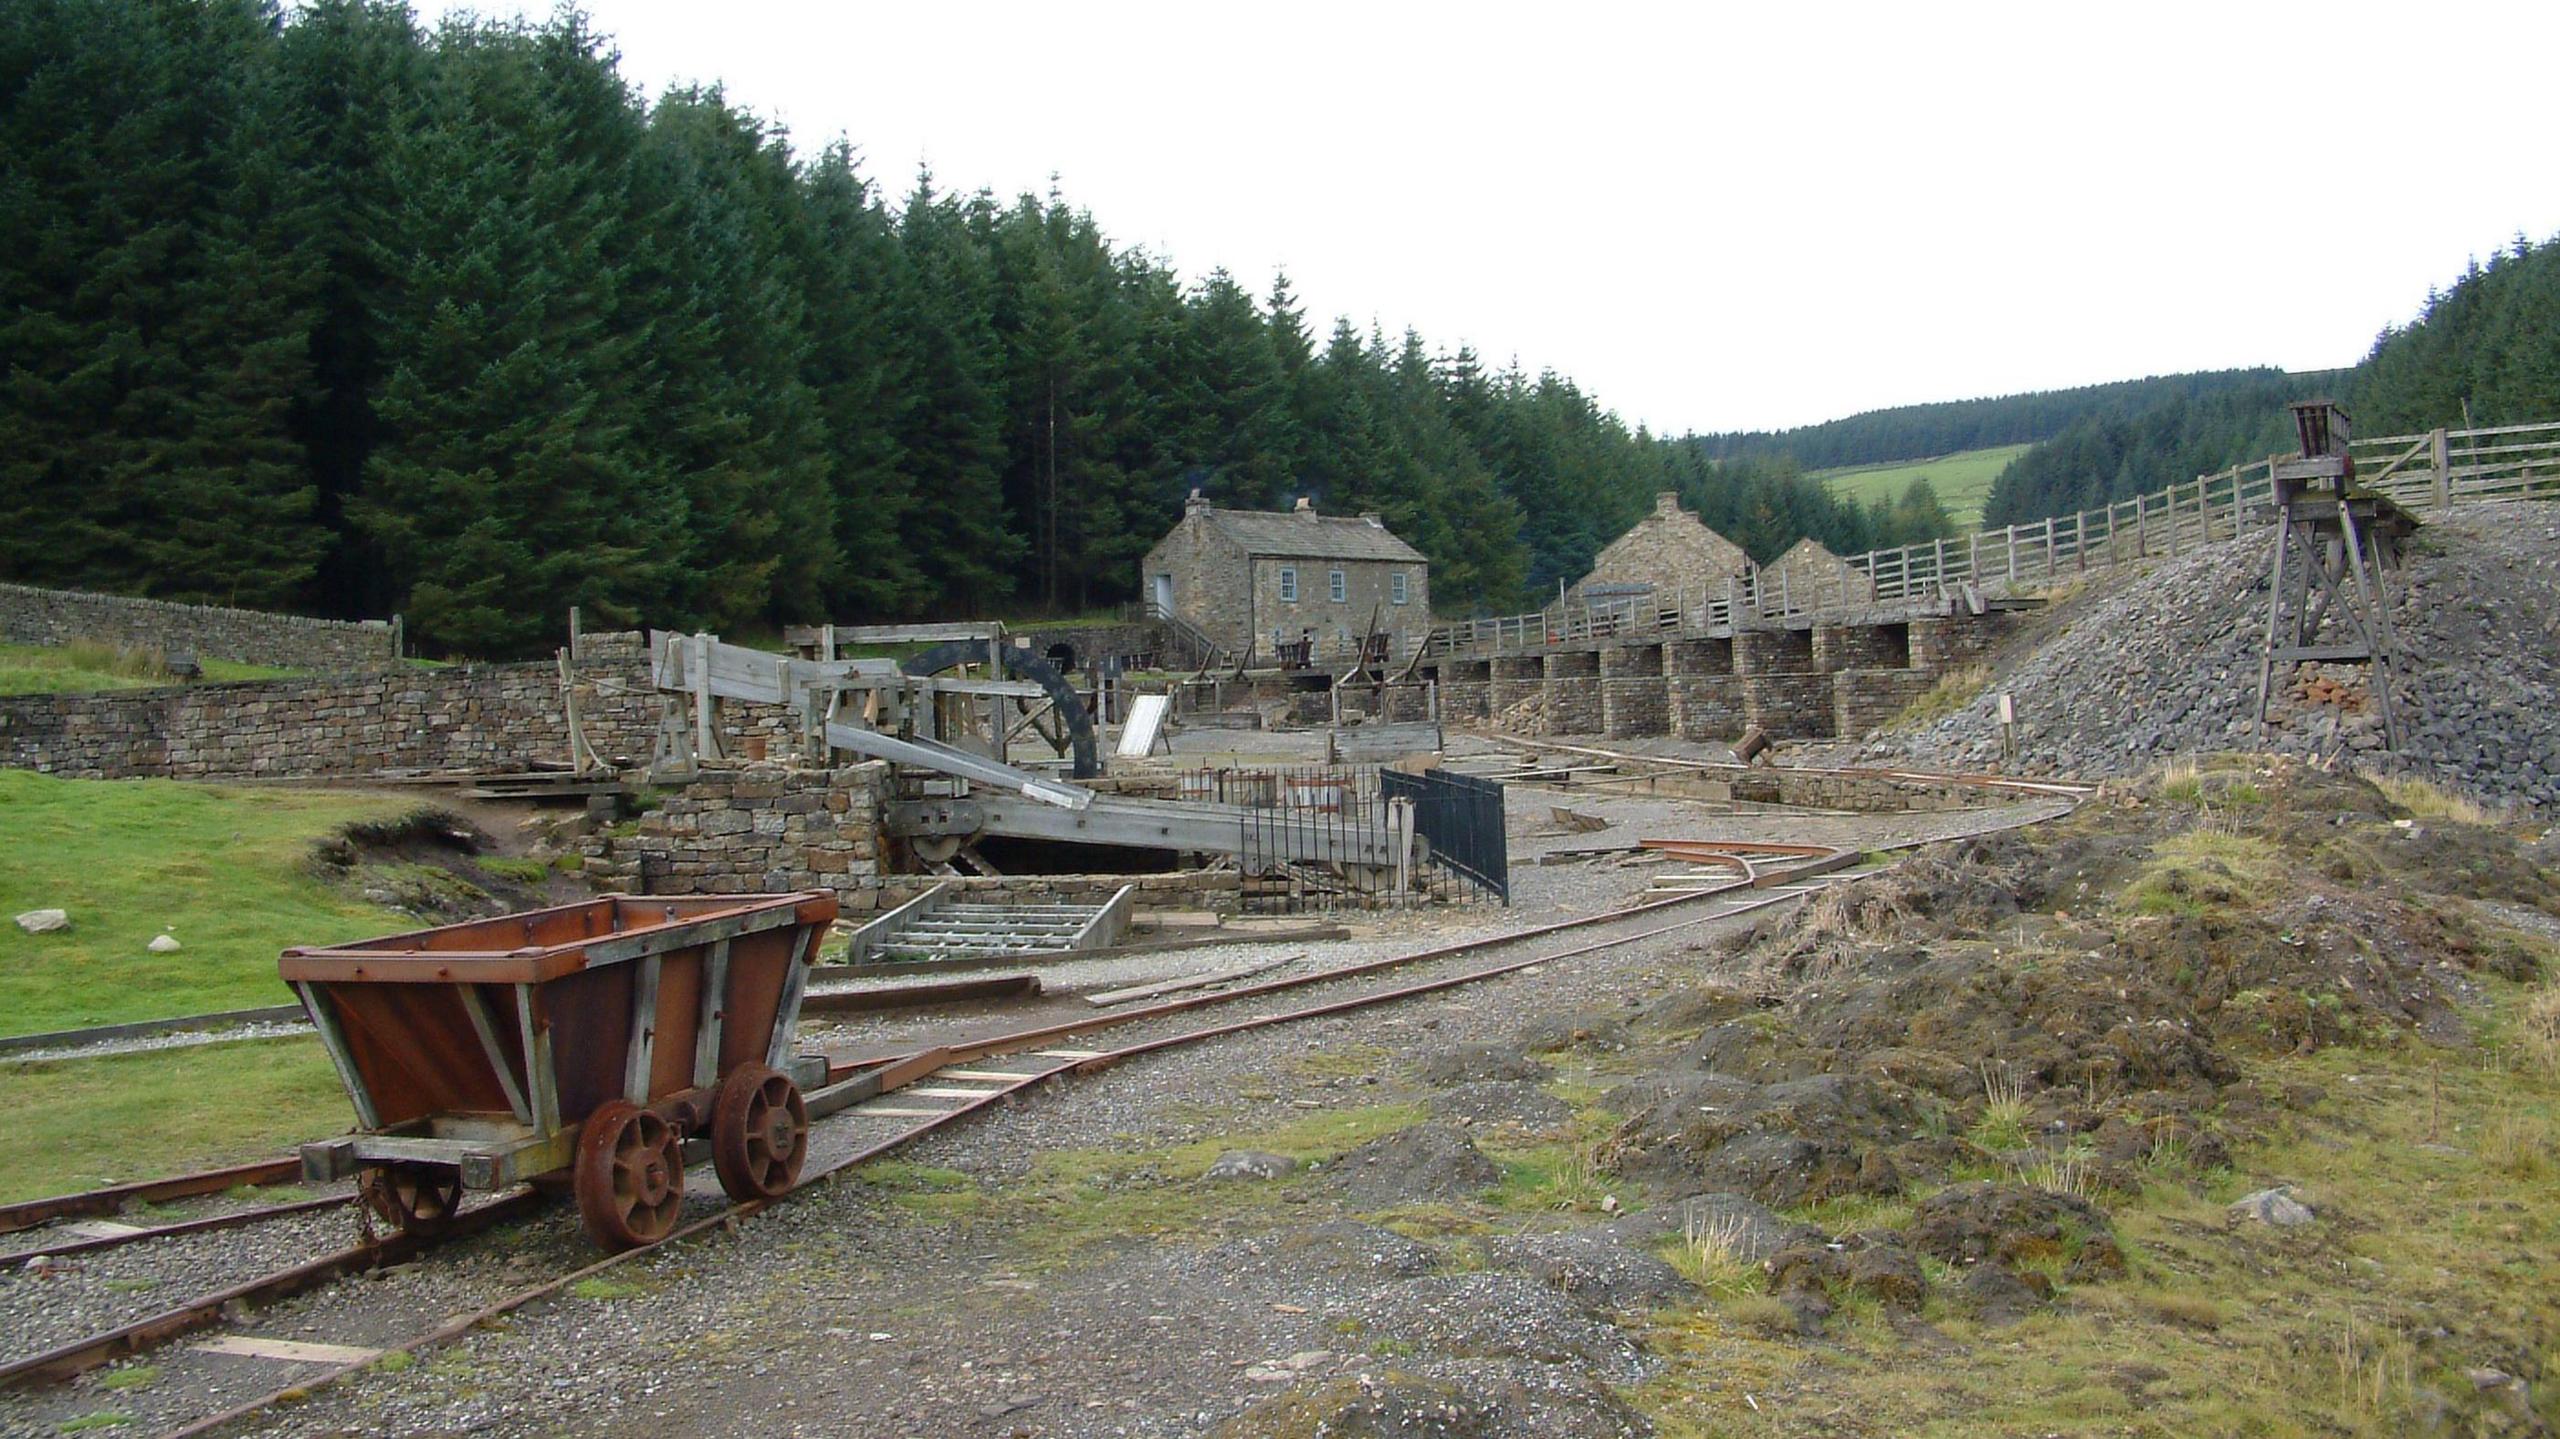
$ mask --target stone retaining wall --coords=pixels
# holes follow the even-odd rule
[[[851,906],[853,895],[876,892],[880,872],[882,800],[889,766],[875,761],[829,770],[788,768],[776,763],[705,767],[698,777],[639,820],[636,834],[591,836],[581,847],[588,871],[601,886],[636,893],[677,895],[776,892],[828,887]]]
[[[85,592],[0,584],[0,642],[52,646],[87,640],[127,649],[193,652],[196,656],[283,668],[338,672],[392,668],[399,663],[399,629],[385,621],[350,622]]]
[[[1741,678],[1728,674],[1675,674],[1667,680],[1666,724],[1669,732],[1691,741],[1730,741],[1739,737],[1746,723]]]
[[[1836,737],[1855,740],[1891,720],[1913,701],[1930,690],[1941,676],[1934,672],[1904,669],[1846,670],[1834,676],[1833,723]]]
[[[1599,652],[1593,651],[1552,651],[1544,656],[1546,686],[1545,733],[1598,733],[1603,719]]]
[[[1833,676],[1803,671],[1771,673],[1745,673],[1739,677],[1747,725],[1758,728],[1772,738],[1825,738],[1833,736]]]
[[[0,697],[0,765],[83,778],[340,778],[397,770],[501,772],[568,758],[569,746],[555,665],[531,663],[462,666],[152,690]],[[582,718],[588,739],[600,755],[647,758],[654,742],[659,703],[642,676],[611,663],[579,669],[590,690]],[[625,683],[600,688],[590,683],[601,671]]]

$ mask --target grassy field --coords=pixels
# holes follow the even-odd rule
[[[161,655],[147,651],[120,650],[107,645],[80,643],[61,647],[0,644],[0,695],[162,687],[183,683],[168,673]],[[205,681],[232,681],[283,678],[296,671],[207,658],[200,661]]]
[[[1823,483],[1834,495],[1866,505],[1878,499],[1897,500],[1913,479],[1925,475],[1936,489],[1939,499],[1961,528],[1970,529],[1979,526],[1982,508],[1992,482],[2004,467],[2032,446],[2022,444],[1961,452],[1932,459],[1815,472],[1811,477]]]
[[[221,1044],[98,1059],[0,1066],[0,1131],[13,1136],[14,1161],[0,1172],[0,1204],[275,1155],[296,1143],[345,1131],[353,1122],[352,1109],[316,1039],[306,1037]]]
[[[412,921],[337,895],[299,868],[312,841],[349,820],[395,814],[402,802],[381,796],[274,789],[234,789],[160,781],[86,781],[0,771],[0,917],[40,908],[65,908],[73,919],[70,930],[34,936],[0,922],[0,1033],[26,1033],[291,1001],[274,970],[279,949],[291,944],[332,942],[408,926]],[[184,946],[174,954],[152,954],[146,946],[165,929]]]

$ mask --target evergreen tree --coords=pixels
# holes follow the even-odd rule
[[[285,608],[302,600],[325,546],[290,413],[310,381],[305,347],[319,272],[304,230],[295,118],[276,101],[273,10],[250,0],[41,0],[0,11],[0,218],[12,240],[0,265],[0,352],[8,356],[7,390],[0,406],[0,576],[209,602]]]
[[[642,441],[645,329],[625,297],[626,245],[639,228],[629,189],[643,122],[597,44],[573,17],[542,31],[449,21],[437,37],[435,64],[384,158],[403,211],[377,258],[387,282],[377,301],[386,372],[374,402],[383,429],[352,517],[379,549],[396,590],[406,593],[411,632],[430,646],[484,655],[535,652],[576,604],[599,624],[629,623],[666,604],[683,563],[689,516],[663,461]]]

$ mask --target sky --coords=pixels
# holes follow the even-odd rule
[[[1320,337],[1336,317],[1569,377],[1628,422],[1670,432],[1791,427],[1876,408],[2254,364],[2313,370],[2350,365],[2476,257],[2560,233],[2560,187],[2544,182],[2559,4],[1732,5],[835,3],[831,0],[586,0],[641,88],[718,81],[735,103],[786,125],[804,153],[842,135],[894,200],[928,164],[942,190],[1060,193],[1121,244],[1144,246],[1194,279],[1222,266],[1259,294],[1284,269]],[[549,4],[419,2],[420,14],[549,15]]]

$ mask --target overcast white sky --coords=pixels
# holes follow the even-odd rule
[[[733,100],[787,125],[804,151],[845,134],[895,197],[928,161],[944,189],[1046,190],[1050,175],[1120,243],[1146,245],[1195,277],[1223,265],[1259,294],[1284,266],[1321,337],[1337,314],[1569,375],[1626,419],[1666,431],[1787,427],[1887,406],[2237,365],[2346,366],[2475,256],[2560,231],[2560,185],[2550,184],[2551,57],[2560,50],[2560,5],[2533,3],[1922,6],[1535,4],[857,4],[807,0],[588,0],[634,82],[722,81]],[[549,4],[423,2],[420,12],[549,13]]]

